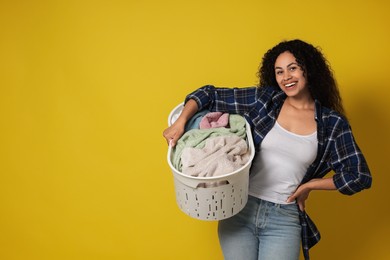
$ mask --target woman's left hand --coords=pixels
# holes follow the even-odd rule
[[[309,187],[308,183],[306,183],[304,184],[299,186],[295,192],[288,198],[287,203],[290,203],[296,201],[298,205],[300,210],[303,211],[305,210],[305,202],[309,196],[309,194],[311,190]]]
[[[299,186],[295,192],[288,198],[286,202],[289,203],[296,201],[298,205],[300,210],[303,211],[305,210],[305,202],[308,198],[309,197],[309,193],[313,190],[336,190],[336,187],[333,181],[332,177],[329,178],[313,179],[308,182],[303,184]]]

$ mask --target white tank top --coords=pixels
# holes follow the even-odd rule
[[[316,132],[309,135],[300,135],[290,132],[282,127],[276,122],[274,126],[266,136],[261,144],[260,150],[252,163],[249,188],[249,194],[255,197],[268,201],[281,204],[287,204],[286,201],[293,193],[301,182],[308,168],[315,158],[317,153],[317,145],[318,145]]]

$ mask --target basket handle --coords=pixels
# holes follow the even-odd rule
[[[218,187],[226,185],[229,185],[230,184],[229,181],[225,180],[223,181],[215,181],[207,183],[205,182],[199,183],[196,188],[205,188]]]

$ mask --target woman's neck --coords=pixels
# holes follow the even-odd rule
[[[314,103],[315,103],[312,97],[310,96],[306,96],[302,97],[287,97],[285,101],[289,105],[294,108],[300,110],[309,110],[314,109]]]

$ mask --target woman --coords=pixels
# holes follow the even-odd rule
[[[257,148],[250,172],[249,199],[244,209],[237,215],[219,222],[218,230],[220,242],[225,259],[238,259],[287,260],[298,259],[301,242],[305,259],[309,259],[308,250],[321,238],[315,226],[305,212],[305,202],[312,190],[337,190],[344,194],[351,195],[371,186],[371,176],[365,159],[354,139],[350,126],[345,116],[337,85],[329,65],[319,49],[301,40],[293,40],[279,43],[264,55],[259,72],[260,83],[258,87],[242,88],[216,88],[212,86],[204,86],[187,96],[185,106],[178,120],[162,134],[173,147],[183,133],[186,122],[199,110],[206,108],[213,111],[243,114],[251,125],[255,144]],[[331,177],[324,177],[331,169],[335,174]]]

